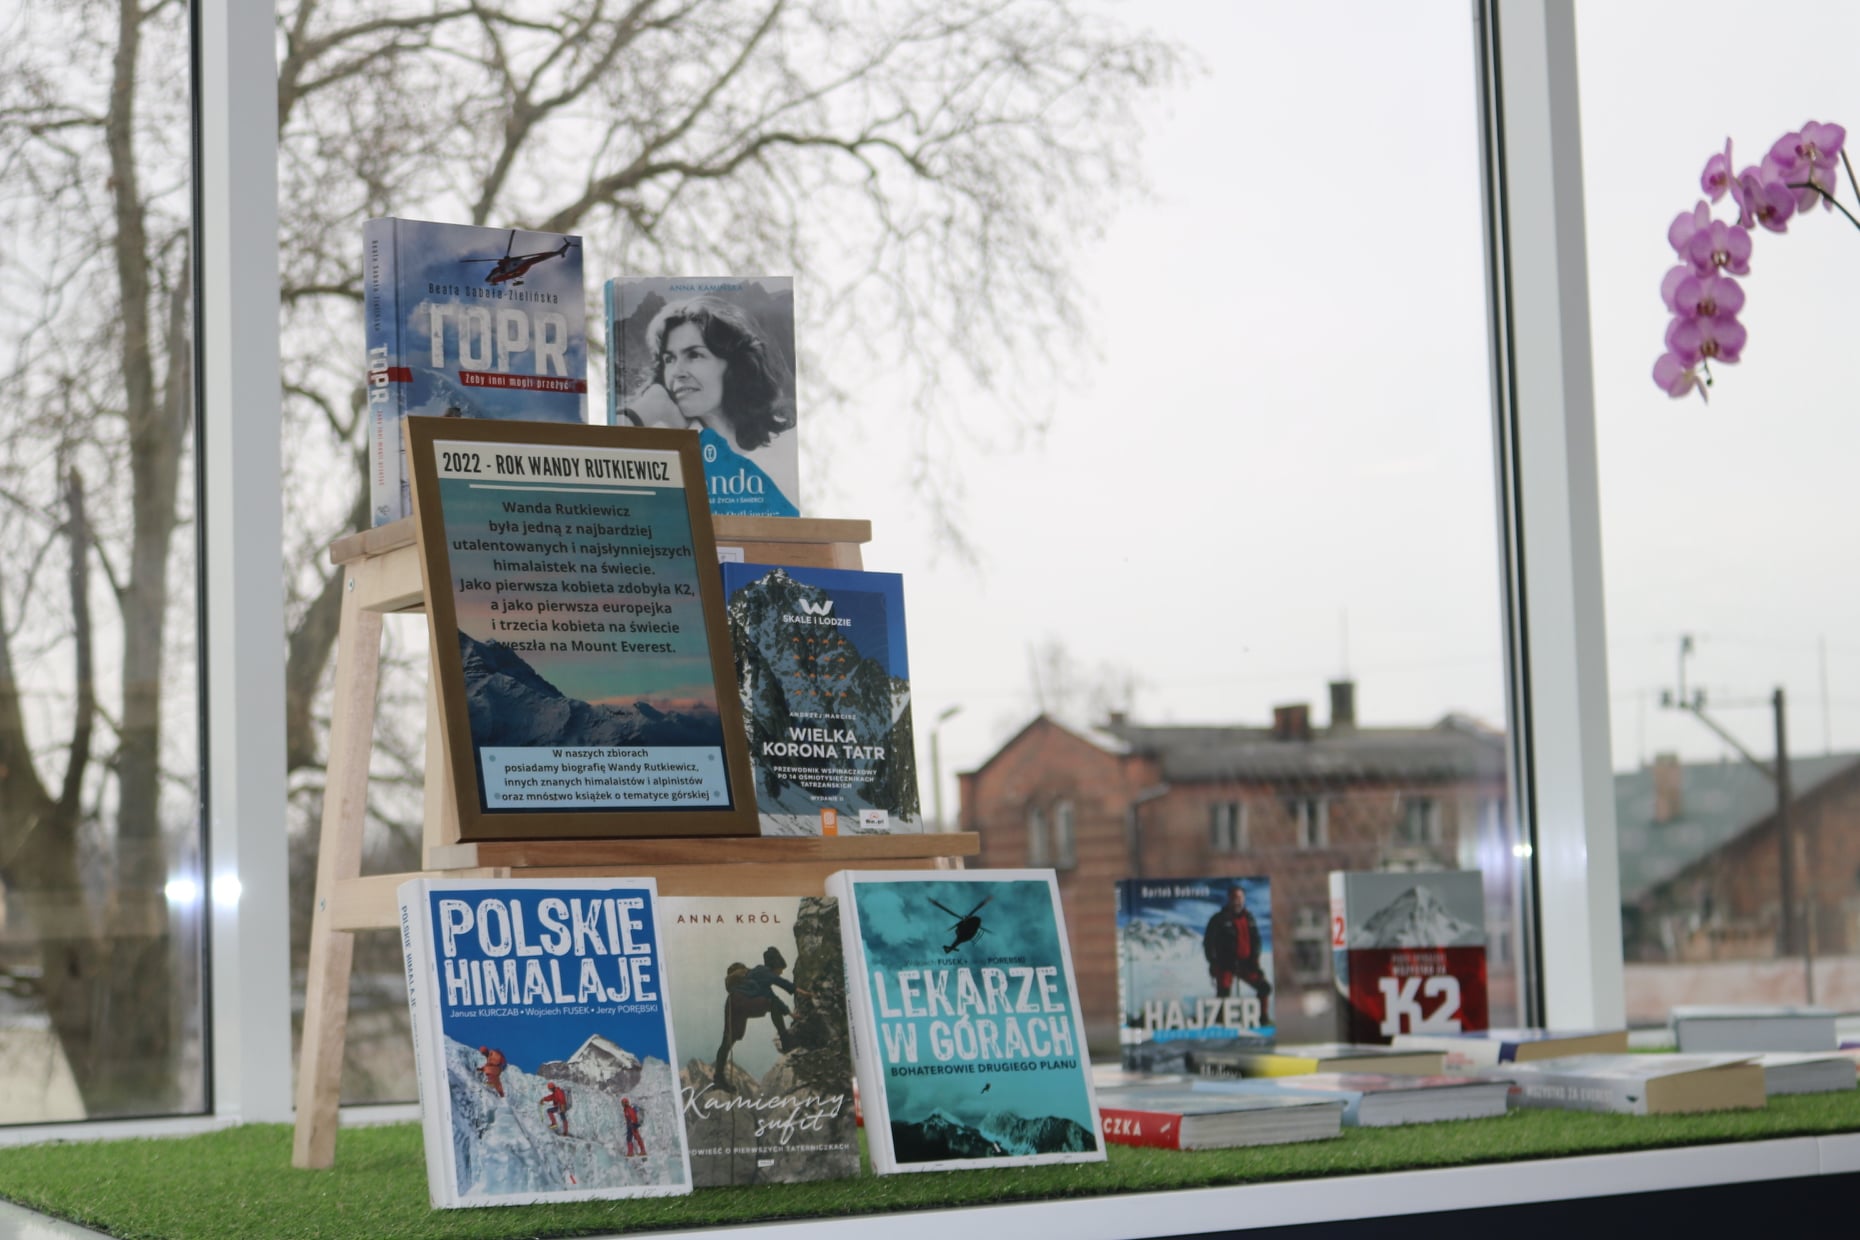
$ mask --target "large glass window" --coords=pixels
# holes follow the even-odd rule
[[[1841,58],[1801,55],[1803,30],[1821,47],[1849,47],[1860,33],[1860,15],[1849,5],[1788,0],[1756,9],[1720,3],[1578,6],[1585,179],[1624,943],[1630,1021],[1659,1024],[1675,1002],[1798,1001],[1813,997],[1843,1010],[1860,1007],[1860,695],[1851,688],[1860,672],[1860,593],[1843,567],[1860,510],[1846,464],[1860,449],[1841,366],[1852,317],[1840,290],[1860,256],[1860,229],[1836,210],[1794,210],[1783,233],[1754,223],[1740,299],[1741,357],[1709,363],[1711,386],[1672,399],[1652,377],[1674,313],[1662,300],[1662,279],[1683,263],[1668,228],[1707,197],[1700,176],[1729,143],[1735,172],[1762,166],[1777,140],[1811,122],[1856,123],[1860,90]],[[1848,210],[1860,213],[1849,172],[1838,165],[1828,183]],[[1719,222],[1737,222],[1729,197],[1707,207]],[[1787,754],[1786,786],[1777,781],[1779,750]]]
[[[8,342],[0,366],[0,1066],[0,1123],[192,1112],[205,1106],[196,540],[188,6],[0,2],[0,338]]]

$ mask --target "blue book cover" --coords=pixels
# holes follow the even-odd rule
[[[366,221],[363,230],[367,394],[370,420],[370,497],[372,524],[381,525],[412,513],[401,419],[409,415],[585,423],[587,382],[586,296],[579,236],[381,217]]]
[[[857,1072],[871,1157],[878,1173],[1102,1160],[1104,1147],[1058,888],[1051,870],[838,872],[828,880],[828,892],[840,901]]]
[[[713,515],[799,516],[794,279],[788,276],[711,277],[644,276],[609,279],[604,288],[608,352],[608,419],[610,423],[698,430]]]
[[[437,1208],[683,1194],[692,1186],[664,978],[654,882],[646,878],[531,880],[418,879],[400,885],[398,895],[431,1202]]]
[[[1125,1069],[1149,1072],[1186,1072],[1190,1052],[1269,1046],[1277,1030],[1272,1018],[1273,934],[1270,882],[1266,877],[1129,879],[1118,881],[1116,912],[1121,1055]]]
[[[893,573],[728,563],[720,566],[763,836],[916,833],[922,829],[916,768],[902,578]]]

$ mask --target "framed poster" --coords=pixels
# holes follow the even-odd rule
[[[452,765],[462,840],[609,838],[757,834],[758,823],[697,435],[691,431],[439,418],[407,419],[416,528],[436,658],[443,739]]]

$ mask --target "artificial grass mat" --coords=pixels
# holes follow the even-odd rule
[[[333,1170],[307,1173],[290,1167],[292,1132],[286,1125],[249,1125],[193,1137],[43,1144],[0,1149],[0,1197],[132,1240],[205,1240],[257,1236],[286,1240],[371,1237],[513,1240],[523,1237],[570,1237],[661,1228],[697,1228],[765,1220],[864,1214],[1226,1185],[1854,1131],[1860,1131],[1860,1091],[1773,1098],[1765,1110],[1685,1116],[1635,1117],[1532,1110],[1493,1119],[1387,1129],[1351,1130],[1331,1141],[1189,1153],[1111,1146],[1107,1163],[873,1177],[821,1183],[704,1189],[685,1197],[436,1211],[428,1208],[420,1130],[414,1123],[342,1129]]]

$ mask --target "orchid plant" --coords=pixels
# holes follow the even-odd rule
[[[1819,201],[1825,210],[1837,210],[1859,229],[1860,219],[1835,198],[1839,168],[1844,166],[1859,203],[1860,186],[1844,148],[1844,127],[1811,121],[1778,139],[1761,162],[1736,173],[1731,140],[1707,161],[1700,184],[1708,198],[1675,218],[1667,235],[1681,262],[1662,281],[1662,296],[1673,317],[1665,334],[1666,351],[1653,366],[1653,382],[1677,399],[1694,390],[1708,400],[1712,363],[1732,364],[1739,360],[1748,333],[1737,317],[1745,303],[1745,293],[1735,277],[1748,275],[1754,225],[1779,234],[1787,231],[1791,218],[1806,214]],[[1738,212],[1734,223],[1715,219],[1710,206],[1728,196]]]

